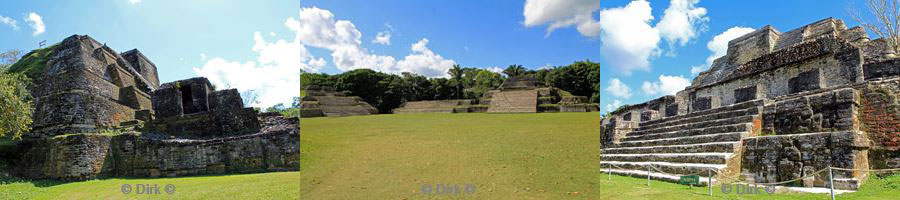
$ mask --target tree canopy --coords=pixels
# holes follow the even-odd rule
[[[417,74],[406,72],[399,74],[388,74],[367,69],[358,69],[334,75],[330,75],[322,73],[305,73],[300,76],[301,87],[314,85],[334,87],[337,91],[348,91],[350,96],[358,96],[378,109],[382,113],[388,113],[393,109],[399,107],[403,102],[412,101],[457,99],[479,99],[488,91],[499,87],[507,78],[499,73],[484,69],[472,67],[463,67],[455,65],[446,72],[450,78],[430,78]],[[531,71],[520,65],[511,65],[502,72],[510,76],[527,75],[535,77],[545,85],[559,88],[570,92],[574,95],[591,97],[592,101],[599,102],[599,64],[589,61],[580,61],[569,65]]]

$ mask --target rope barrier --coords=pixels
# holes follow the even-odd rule
[[[872,171],[876,172],[891,171],[900,171],[900,168],[886,169],[852,169],[840,168],[832,167],[832,169],[846,171]]]

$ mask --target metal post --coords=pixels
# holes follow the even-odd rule
[[[647,172],[648,170],[647,177],[647,184],[649,188],[650,185],[650,175],[651,173],[650,168],[650,164],[648,164],[647,167]]]
[[[830,189],[831,197],[832,200],[835,200],[834,189],[833,175],[832,171],[832,167],[829,166],[828,168],[829,174]]]
[[[708,181],[709,195],[712,196],[712,182],[711,169],[708,169]]]

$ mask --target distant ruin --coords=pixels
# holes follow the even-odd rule
[[[345,92],[336,92],[333,87],[325,86],[318,86],[315,85],[306,87],[306,96],[301,98],[300,111],[300,118],[321,117],[332,117],[355,116],[377,114],[379,110],[367,103],[359,97],[352,96],[348,97]]]
[[[423,101],[413,101],[404,103],[401,107],[393,110],[394,114],[415,113],[427,113],[431,112],[446,113],[527,113],[550,112],[592,112],[599,111],[599,105],[589,101],[587,97],[581,96],[574,96],[558,88],[542,86],[535,77],[525,76],[514,76],[505,81],[499,88],[485,92],[482,98],[476,99],[445,100]]]
[[[704,182],[707,168],[717,170],[716,180],[740,178],[749,182],[768,183],[793,180],[810,175],[815,176],[785,184],[802,187],[825,187],[829,186],[827,173],[814,173],[829,167],[853,169],[900,168],[900,136],[895,128],[900,126],[897,96],[900,89],[900,61],[884,40],[870,40],[862,27],[847,28],[841,20],[829,18],[786,32],[779,32],[769,25],[728,42],[727,55],[716,59],[710,69],[698,75],[691,85],[678,93],[620,109],[601,121],[604,146],[601,164],[624,168],[609,170],[613,173],[646,177],[648,164],[664,172],[649,175],[657,179],[676,181],[680,175],[700,173]],[[834,171],[834,187],[840,189],[855,189],[867,179],[868,172],[854,171]]]
[[[487,112],[490,113],[525,113],[548,112],[590,112],[599,110],[599,105],[588,102],[587,97],[579,96],[573,96],[567,92],[557,88],[543,86],[535,78],[527,76],[517,76],[510,78],[501,85],[499,89],[488,92],[484,97],[490,101],[490,107]]]
[[[36,67],[30,69],[38,74],[31,89],[35,104],[33,130],[23,136],[12,161],[12,175],[26,178],[43,179],[82,180],[107,177],[170,177],[191,175],[294,170],[299,170],[299,125],[296,118],[288,119],[274,113],[259,114],[251,108],[245,108],[236,89],[216,91],[206,78],[195,78],[167,83],[160,85],[156,66],[137,49],[120,54],[87,36],[74,35],[44,50],[51,50],[50,56],[28,64]]]

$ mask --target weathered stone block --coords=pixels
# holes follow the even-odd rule
[[[739,103],[751,100],[758,98],[757,93],[758,95],[758,91],[756,85],[752,86],[746,87],[745,88],[735,89],[734,92],[735,103]]]
[[[817,68],[812,70],[801,73],[796,77],[789,79],[789,83],[790,93],[795,93],[812,90],[818,89],[822,87],[819,70]]]
[[[718,97],[714,96],[709,96],[705,97],[698,97],[692,102],[693,112],[706,110],[714,108],[719,107],[719,101]]]

